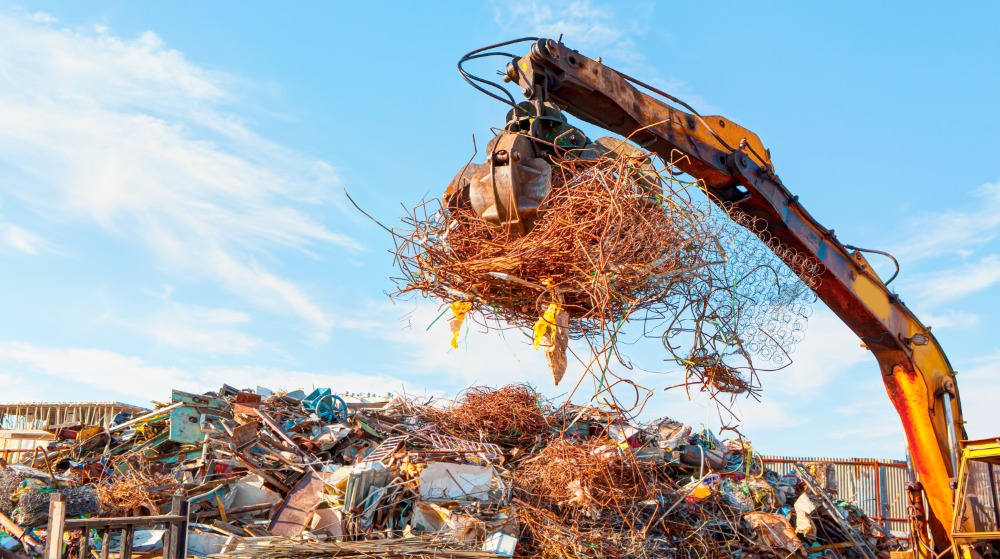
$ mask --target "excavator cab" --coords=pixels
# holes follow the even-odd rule
[[[963,441],[956,491],[955,515],[952,527],[952,537],[955,544],[963,549],[961,556],[967,557],[1000,558],[1000,439],[988,439]]]

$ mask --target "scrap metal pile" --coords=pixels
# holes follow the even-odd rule
[[[836,499],[823,467],[800,468],[797,475],[783,477],[767,469],[748,441],[719,441],[708,429],[696,430],[668,418],[634,425],[615,413],[569,404],[555,406],[526,385],[471,388],[454,401],[398,397],[349,403],[326,389],[264,395],[230,388],[202,395],[173,391],[172,401],[145,415],[118,418],[110,428],[82,425],[59,427],[59,440],[18,463],[0,468],[0,518],[8,529],[15,519],[31,538],[42,539],[45,519],[36,514],[43,496],[59,491],[69,496],[69,516],[146,516],[166,512],[172,497],[181,496],[189,503],[189,554],[232,559],[272,559],[298,557],[540,557],[544,558],[719,557],[884,557],[899,544],[854,506]],[[94,537],[92,551],[107,544]]]
[[[641,325],[643,336],[660,338],[672,361],[685,369],[685,387],[695,386],[714,395],[758,394],[757,371],[779,369],[789,364],[791,351],[802,340],[820,264],[771,240],[763,224],[735,209],[719,210],[703,199],[695,183],[680,179],[674,166],[621,140],[603,139],[585,149],[561,150],[547,160],[533,159],[526,163],[551,186],[531,214],[530,229],[526,231],[527,214],[518,216],[518,228],[484,218],[468,200],[468,188],[447,194],[443,204],[433,201],[418,205],[394,232],[396,263],[401,272],[396,298],[417,294],[433,298],[452,309],[453,345],[467,317],[487,331],[514,328],[533,330],[535,347],[544,346],[556,384],[566,374],[568,339],[585,339],[592,355],[578,358],[588,371],[606,373],[611,355],[627,364],[618,347],[627,321]],[[504,132],[492,142],[516,141],[524,136]],[[489,180],[476,175],[472,182]]]

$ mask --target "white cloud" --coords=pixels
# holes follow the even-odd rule
[[[280,312],[284,309],[290,309],[297,315],[307,320],[319,329],[319,339],[325,339],[329,330],[338,322],[317,304],[298,286],[270,272],[251,258],[248,263],[241,262],[223,249],[213,250],[208,263],[217,277],[232,290],[242,295],[248,300],[261,307]]]
[[[737,401],[733,409],[740,420],[741,431],[746,435],[752,438],[756,430],[768,429],[790,429],[807,423],[809,417],[795,414],[791,411],[786,403],[779,400],[769,398],[758,402],[751,399],[742,399]]]
[[[960,365],[956,380],[963,409],[964,418],[967,423],[966,428],[970,439],[997,437],[1000,433],[998,426],[996,408],[996,398],[1000,391],[1000,350],[995,350],[981,357],[966,361],[970,365],[967,369]]]
[[[7,85],[0,93],[0,156],[11,168],[0,182],[0,193],[20,197],[27,208],[50,220],[96,226],[114,238],[146,252],[170,274],[215,282],[259,306],[300,317],[323,335],[336,324],[334,318],[301,287],[273,272],[260,262],[271,252],[291,249],[305,254],[331,247],[356,249],[360,246],[349,236],[332,231],[315,216],[330,206],[338,179],[329,164],[276,145],[252,131],[239,117],[238,79],[196,66],[150,31],[128,40],[102,29],[77,29],[56,23],[50,16],[0,16],[0,75]],[[38,251],[38,240],[26,231],[6,229],[6,241],[24,252]]]
[[[61,348],[41,347],[25,342],[8,341],[0,343],[0,383],[9,376],[20,379],[35,378],[40,375],[58,380],[60,385],[82,386],[88,389],[97,388],[103,399],[122,394],[138,403],[154,399],[162,400],[173,389],[197,392],[216,389],[224,383],[240,387],[266,386],[273,389],[332,387],[339,391],[373,392],[380,394],[397,391],[406,386],[402,379],[375,372],[366,373],[305,371],[263,367],[211,367],[192,369],[152,364],[138,357],[95,348]],[[24,399],[33,392],[18,392],[19,399]],[[51,388],[45,397],[51,398]]]
[[[535,0],[520,0],[506,3],[496,9],[496,20],[505,30],[514,27],[527,29],[528,34],[544,38],[557,39],[561,36],[567,45],[593,58],[600,57],[608,64],[627,73],[642,74],[644,82],[659,76],[648,63],[636,44],[634,38],[646,32],[641,14],[652,9],[651,5],[644,6],[630,5],[626,11],[619,7],[586,0],[558,3]],[[620,16],[624,11],[628,17]]]
[[[836,425],[837,429],[827,429],[823,434],[823,439],[836,440],[852,439],[867,440],[882,438],[887,439],[893,449],[904,444],[904,437],[900,418],[886,392],[880,376],[876,374],[854,381],[853,389],[848,392],[858,395],[857,397],[834,406],[829,421]]]
[[[4,222],[0,219],[0,242],[8,245],[18,251],[30,255],[36,255],[41,250],[48,248],[47,243],[38,236],[31,232],[16,225]]]
[[[823,389],[829,386],[854,367],[867,362],[877,368],[874,358],[869,351],[861,347],[859,338],[831,311],[820,303],[815,303],[814,314],[810,317],[803,341],[797,345],[791,355],[792,365],[777,372],[760,373],[765,395],[770,391],[807,400],[823,395]]]
[[[4,370],[0,366],[0,386],[3,386],[3,390],[0,394],[0,402],[29,401],[39,401],[44,399],[44,390],[40,390],[36,384],[30,382],[22,375],[18,375]]]
[[[969,312],[956,310],[948,310],[941,313],[920,313],[923,322],[927,325],[932,327],[936,330],[947,329],[967,329],[979,325],[981,321],[981,316],[977,314]]]
[[[947,254],[955,254],[965,259],[972,254],[972,249],[982,246],[995,238],[1000,230],[1000,181],[992,183],[986,183],[977,188],[973,194],[976,199],[976,208],[969,211],[960,211],[952,210],[922,213],[910,220],[910,227],[904,228],[910,236],[894,253],[903,260],[912,262]]]
[[[856,457],[859,453],[876,456],[899,456],[903,453],[904,437],[900,419],[880,383],[872,377],[856,381],[853,393],[874,395],[878,398],[864,398],[840,404],[834,411],[839,417],[835,419],[837,428],[826,430],[821,436],[822,440],[834,443],[849,441]],[[958,365],[959,372],[957,379],[967,432],[970,439],[996,437],[998,433],[995,409],[995,396],[1000,393],[1000,350],[995,350],[978,357],[962,360]]]
[[[497,8],[496,19],[501,26],[508,27],[512,25],[527,25],[530,34],[545,38],[557,39],[561,35],[573,39],[573,44],[592,49],[610,48],[627,49],[630,58],[637,54],[634,50],[634,44],[627,36],[626,24],[619,22],[613,8],[588,0],[557,3],[532,1],[528,2],[516,2],[511,5]]]
[[[404,348],[402,352],[409,356],[404,365],[408,370],[433,375],[443,384],[448,383],[458,388],[473,384],[502,385],[514,382],[529,382],[551,393],[552,382],[543,352],[534,350],[519,331],[485,332],[471,321],[467,321],[460,338],[458,350],[449,347],[451,336],[448,321],[452,315],[450,310],[441,315],[441,310],[433,303],[422,301],[418,303],[401,303],[396,306],[382,305],[374,307],[381,316],[400,317],[395,323],[384,325],[378,335],[394,346]],[[566,377],[567,381],[574,381],[572,370]]]
[[[115,392],[145,399],[167,393],[172,386],[181,389],[194,388],[190,376],[177,368],[152,366],[137,358],[99,349],[85,348],[43,348],[24,342],[0,342],[0,362],[5,370],[21,372],[24,376],[42,374],[56,377],[61,380],[99,386],[103,392]]]
[[[54,24],[59,20],[47,12],[39,11],[29,15],[28,18],[32,21],[45,24]]]
[[[655,5],[651,3],[612,4],[587,0],[578,0],[567,2],[551,2],[540,0],[514,0],[497,5],[494,17],[498,25],[506,31],[556,40],[562,35],[565,44],[592,58],[600,57],[605,64],[681,98],[704,113],[720,113],[710,102],[693,92],[688,84],[674,77],[664,75],[650,62],[635,41],[649,30],[648,22]]]
[[[849,441],[856,457],[860,453],[879,456],[902,456],[904,440],[901,422],[879,382],[873,378],[865,378],[855,383],[854,392],[860,394],[878,394],[879,398],[864,398],[839,405],[835,411],[841,417],[829,419],[836,422],[837,428],[825,430],[820,439],[834,443]],[[995,350],[978,357],[962,361],[957,367],[959,371],[957,379],[967,432],[970,439],[996,437],[998,433],[995,409],[996,394],[1000,394],[1000,350]]]
[[[836,429],[831,429],[824,433],[823,439],[829,441],[849,441],[857,448],[871,448],[876,450],[867,452],[867,456],[896,458],[901,456],[905,450],[905,438],[899,418],[893,414],[889,413],[882,415],[870,414],[862,420],[851,422],[852,427],[840,426]]]
[[[251,324],[251,318],[248,314],[230,309],[208,308],[173,303],[169,303],[166,307],[153,315],[138,321],[125,321],[127,325],[145,334],[159,344],[196,353],[215,354],[244,355],[266,346],[264,340],[240,331],[239,328]]]
[[[1000,255],[992,254],[982,258],[977,262],[966,264],[960,267],[947,269],[914,276],[906,280],[907,292],[914,293],[913,304],[930,306],[960,299],[971,294],[991,287],[1000,282]]]

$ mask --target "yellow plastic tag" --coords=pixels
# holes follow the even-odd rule
[[[453,313],[453,317],[449,322],[452,333],[451,344],[451,348],[458,348],[458,338],[463,324],[467,315],[471,309],[471,303],[464,301],[456,301],[449,306]]]
[[[702,483],[695,487],[692,493],[692,496],[699,500],[707,497],[712,494],[712,489],[707,485]]]
[[[551,302],[541,317],[534,325],[534,348],[537,350],[545,337],[551,329],[551,337],[555,338],[556,330],[556,318],[563,310],[561,306],[556,302]]]

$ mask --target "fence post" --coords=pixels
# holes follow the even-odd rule
[[[131,559],[132,553],[132,548],[133,526],[126,525],[120,529],[120,542],[119,559]]]
[[[189,504],[182,492],[178,491],[172,498],[170,514],[182,517],[182,521],[171,522],[169,527],[168,538],[170,550],[164,549],[164,559],[185,559],[187,547],[188,516]]]
[[[90,543],[89,539],[90,529],[86,528],[81,530],[81,535],[78,559],[91,559],[90,548]]]
[[[886,513],[885,500],[883,494],[883,475],[881,463],[876,459],[874,462],[874,473],[875,489],[877,520],[878,524],[879,524],[889,530],[885,519],[887,515]]]
[[[45,550],[45,559],[61,559],[63,535],[65,526],[66,504],[65,496],[61,493],[57,492],[52,494],[50,498],[49,515],[47,527],[47,538]]]
[[[108,559],[109,554],[111,527],[105,528],[101,536],[101,548],[100,559]]]
[[[167,524],[167,531],[164,537],[163,544],[162,555],[164,559],[171,559],[172,555],[172,547],[174,539],[174,523]],[[169,513],[173,514],[172,509]]]

